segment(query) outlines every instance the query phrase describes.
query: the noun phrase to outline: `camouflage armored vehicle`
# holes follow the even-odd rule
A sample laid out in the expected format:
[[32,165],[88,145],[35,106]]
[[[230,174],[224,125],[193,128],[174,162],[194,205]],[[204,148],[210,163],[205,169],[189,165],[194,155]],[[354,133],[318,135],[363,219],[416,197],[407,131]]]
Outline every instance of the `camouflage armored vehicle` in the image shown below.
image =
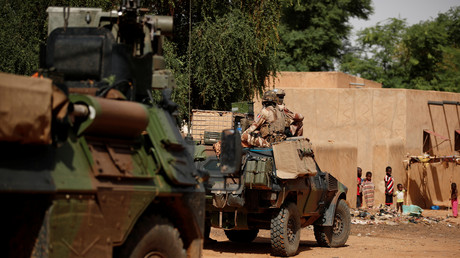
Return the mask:
[[[292,137],[283,142],[273,144],[272,148],[247,148],[242,150],[242,158],[241,165],[234,168],[225,170],[218,165],[226,156],[218,158],[213,154],[210,146],[202,145],[197,148],[195,156],[196,164],[199,169],[210,171],[211,178],[206,185],[207,191],[206,216],[206,234],[209,238],[210,226],[223,229],[229,240],[235,242],[252,242],[256,237],[260,229],[270,229],[272,254],[282,256],[291,256],[297,254],[300,238],[300,229],[313,224],[315,237],[320,246],[336,247],[345,245],[350,232],[350,214],[346,199],[347,188],[329,173],[321,171],[314,158],[311,142],[306,138]],[[240,152],[239,134],[234,133],[235,143],[233,149],[236,154]],[[222,155],[229,152],[228,146],[222,145]],[[223,170],[227,175],[225,180],[219,178]]]
[[132,0],[118,10],[109,12],[93,8],[71,8],[49,7],[49,34],[39,73],[34,78],[0,73],[0,153],[1,251],[4,257],[200,257],[202,249],[205,209],[205,194],[202,175],[194,167],[193,158],[180,134],[173,115],[176,107],[165,93],[162,103],[155,105],[150,102],[151,88],[169,88],[174,82],[164,67],[161,46],[163,35],[172,31],[172,18],[149,15]]

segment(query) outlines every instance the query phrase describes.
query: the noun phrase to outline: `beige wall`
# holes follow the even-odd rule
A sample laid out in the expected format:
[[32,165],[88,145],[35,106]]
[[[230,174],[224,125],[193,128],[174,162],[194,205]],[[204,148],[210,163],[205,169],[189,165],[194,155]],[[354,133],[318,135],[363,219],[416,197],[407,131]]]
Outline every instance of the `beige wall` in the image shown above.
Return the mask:
[[[408,155],[422,155],[423,143],[423,129],[429,129],[452,139],[442,143],[432,151],[437,155],[454,155],[459,153],[454,151],[454,130],[460,128],[459,110],[457,106],[427,106],[428,100],[436,101],[449,100],[460,101],[460,94],[453,93],[396,89],[366,88],[337,88],[315,89],[292,87],[284,87],[280,85],[276,86],[285,90],[286,94],[285,101],[288,108],[304,115],[304,136],[310,138],[315,148],[317,160],[322,169],[330,172],[349,187],[348,199],[353,208],[356,201],[356,166],[363,168],[363,177],[366,171],[372,171],[376,190],[375,200],[378,205],[384,203],[384,184],[385,166],[392,166],[395,183],[409,184],[409,202],[426,208],[433,204],[449,206],[450,181],[460,183],[460,168],[451,163],[447,168],[443,165],[430,165],[414,164],[406,170],[404,163]],[[261,107],[260,102],[255,102],[256,113]],[[433,146],[442,142],[432,137]]]
[[348,187],[347,200],[352,207],[355,207],[356,199],[356,185],[355,187],[356,178],[350,175],[349,171],[356,171],[357,157],[357,147],[350,144],[326,141],[314,140],[313,145],[316,160],[321,170],[330,173],[334,176],[341,182]]
[[[407,92],[407,118],[406,139],[407,137],[406,151],[411,154],[421,153],[423,142],[423,129],[427,129],[435,132],[449,139],[445,141],[437,137],[431,136],[430,138],[433,148],[433,154],[438,156],[449,155],[460,155],[454,148],[455,144],[455,130],[460,129],[459,105],[446,105],[440,106],[427,104],[428,100],[435,101],[460,101],[460,94],[443,92],[411,90]],[[432,205],[436,205],[449,206],[450,188],[450,182],[456,182],[458,186],[460,183],[460,167],[452,163],[445,163],[443,164],[412,164],[408,171],[410,178],[410,193],[413,203],[428,207]]]
[[276,78],[269,78],[268,84],[270,88],[281,86],[283,88],[381,88],[382,84],[340,72],[279,72]]

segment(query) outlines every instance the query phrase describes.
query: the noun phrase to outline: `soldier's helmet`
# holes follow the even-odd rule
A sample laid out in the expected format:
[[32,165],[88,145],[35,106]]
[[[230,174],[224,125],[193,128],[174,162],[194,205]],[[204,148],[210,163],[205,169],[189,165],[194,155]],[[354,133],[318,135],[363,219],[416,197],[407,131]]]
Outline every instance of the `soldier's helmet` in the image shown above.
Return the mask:
[[279,100],[278,101],[277,103],[281,105],[282,104],[283,104],[284,99],[285,95],[285,91],[282,89],[275,88],[275,89],[272,90],[276,93],[276,96],[277,94]]
[[279,100],[277,94],[272,90],[265,92],[262,98],[262,103],[265,104],[274,104],[278,103]]

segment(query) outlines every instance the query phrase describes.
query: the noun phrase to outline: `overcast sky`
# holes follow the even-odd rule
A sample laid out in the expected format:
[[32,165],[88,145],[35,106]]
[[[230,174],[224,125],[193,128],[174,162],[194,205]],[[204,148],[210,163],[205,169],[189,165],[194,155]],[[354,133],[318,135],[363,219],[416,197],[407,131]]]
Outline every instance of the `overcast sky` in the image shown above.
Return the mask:
[[409,26],[422,21],[432,19],[437,17],[438,13],[443,13],[447,11],[452,7],[460,5],[460,0],[373,0],[374,14],[370,16],[369,20],[352,19],[351,22],[354,28],[354,33],[358,30],[376,25],[378,22],[382,22],[389,18],[405,18]]

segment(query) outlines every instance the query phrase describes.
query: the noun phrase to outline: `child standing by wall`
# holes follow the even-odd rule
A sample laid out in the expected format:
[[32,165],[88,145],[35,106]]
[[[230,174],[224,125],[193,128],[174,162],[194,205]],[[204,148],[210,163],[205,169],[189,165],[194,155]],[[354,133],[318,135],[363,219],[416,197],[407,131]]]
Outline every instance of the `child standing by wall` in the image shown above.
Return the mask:
[[451,186],[451,198],[450,198],[452,206],[453,217],[457,218],[458,214],[458,192],[457,188],[456,183],[452,183]]
[[389,166],[387,166],[386,169],[386,174],[384,178],[385,186],[385,202],[386,206],[391,206],[393,203],[393,196],[394,184],[394,180],[392,176],[392,168]]
[[363,196],[365,201],[368,208],[373,208],[374,204],[374,193],[375,187],[372,181],[372,174],[369,170],[367,173],[366,171],[366,178],[362,184],[363,192]]
[[402,208],[404,201],[405,190],[406,191],[405,186],[404,189],[402,184],[398,184],[397,187],[397,189],[394,195],[396,198],[396,211],[402,213]]
[[356,208],[358,208],[359,209],[362,205],[363,196],[362,195],[362,169],[359,167],[357,167],[357,201]]

